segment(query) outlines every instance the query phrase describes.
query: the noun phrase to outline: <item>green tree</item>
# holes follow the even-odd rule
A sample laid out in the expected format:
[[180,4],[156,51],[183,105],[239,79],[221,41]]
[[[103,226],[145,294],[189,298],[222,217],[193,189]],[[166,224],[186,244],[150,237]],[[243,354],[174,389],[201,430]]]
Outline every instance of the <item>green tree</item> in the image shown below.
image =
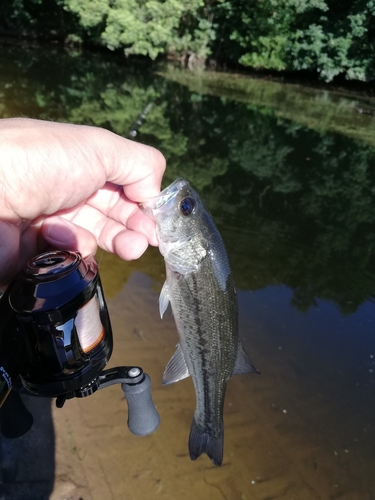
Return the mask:
[[324,80],[329,81],[342,73],[347,79],[370,80],[375,77],[375,37],[375,0],[362,0],[337,2],[326,0],[249,0],[227,0],[217,5],[218,23],[226,26],[223,43],[229,43],[241,64],[255,68],[277,70],[303,70],[314,71]]
[[64,0],[65,8],[78,16],[83,27],[89,30],[99,29],[101,42],[111,50],[121,48],[127,56],[133,54],[144,55],[154,59],[160,54],[165,53],[185,54],[191,52],[200,57],[206,57],[209,52],[209,43],[214,35],[212,24],[205,17],[204,0],[192,0],[188,2],[181,0],[114,0],[110,3],[106,0]]
[[288,51],[291,59],[293,69],[299,70],[303,69],[316,70],[324,80],[330,81],[339,74],[344,74],[347,79],[353,79],[365,81],[375,78],[374,66],[375,2],[371,0],[367,1],[358,0],[353,2],[344,2],[340,3],[328,2],[324,12],[315,11],[311,12],[311,17],[304,19],[298,19],[298,24],[294,24],[294,35]]
[[62,40],[71,45],[83,42],[123,50],[126,56],[141,55],[154,59],[162,55],[169,55],[187,62],[190,68],[202,67],[210,55],[215,59],[257,69],[283,71],[310,71],[328,82],[343,74],[347,79],[367,81],[375,78],[375,0],[343,0],[339,2],[331,0],[190,0],[95,0],[9,0],[0,4],[0,31],[35,37]]

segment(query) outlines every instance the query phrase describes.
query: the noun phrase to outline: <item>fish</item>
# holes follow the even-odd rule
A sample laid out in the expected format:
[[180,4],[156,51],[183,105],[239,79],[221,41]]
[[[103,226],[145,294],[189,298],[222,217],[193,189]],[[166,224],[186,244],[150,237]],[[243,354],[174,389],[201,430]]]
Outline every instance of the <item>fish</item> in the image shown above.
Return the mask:
[[162,318],[170,302],[180,340],[174,354],[166,366],[162,380],[163,385],[171,384],[192,376],[196,397],[196,407],[192,421],[188,443],[190,458],[195,461],[204,452],[217,467],[223,462],[223,441],[224,437],[223,408],[227,382],[234,374],[259,373],[243,348],[238,336],[238,308],[236,290],[223,240],[210,214],[198,194],[184,178],[178,178],[158,195],[140,204],[142,210],[155,221],[160,253],[164,256],[166,271],[166,280],[162,288],[159,300],[159,311]]

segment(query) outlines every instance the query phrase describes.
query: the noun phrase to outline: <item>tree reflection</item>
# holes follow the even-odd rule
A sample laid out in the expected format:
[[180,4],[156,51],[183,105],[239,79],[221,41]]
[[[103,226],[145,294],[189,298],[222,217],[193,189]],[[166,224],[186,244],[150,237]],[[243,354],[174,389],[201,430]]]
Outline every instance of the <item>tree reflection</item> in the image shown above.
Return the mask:
[[2,98],[0,112],[2,116],[27,116],[101,126],[127,137],[133,124],[143,109],[152,102],[152,108],[139,128],[137,140],[150,144],[162,150],[167,160],[166,184],[183,175],[202,193],[225,238],[238,287],[244,289],[259,289],[271,284],[285,284],[293,290],[292,304],[301,311],[307,311],[319,298],[334,302],[343,313],[352,313],[367,299],[374,296],[375,214],[375,170],[375,151],[370,145],[339,134],[310,129],[291,117],[287,119],[279,116],[273,100],[272,107],[201,94],[154,74],[147,66],[125,66],[96,54],[71,54],[57,50],[27,50],[9,46],[0,56],[0,90]]

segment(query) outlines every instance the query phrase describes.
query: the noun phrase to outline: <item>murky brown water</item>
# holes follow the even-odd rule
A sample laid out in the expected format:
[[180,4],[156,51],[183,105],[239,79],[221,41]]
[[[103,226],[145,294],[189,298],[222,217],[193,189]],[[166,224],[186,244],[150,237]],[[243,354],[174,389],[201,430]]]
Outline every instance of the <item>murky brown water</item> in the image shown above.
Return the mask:
[[[140,365],[151,376],[154,400],[161,417],[161,425],[154,434],[142,438],[131,435],[126,426],[127,406],[118,386],[104,390],[85,400],[70,400],[62,410],[52,410],[56,437],[56,483],[53,498],[60,500],[63,488],[69,490],[69,498],[99,499],[106,498],[216,499],[289,499],[370,499],[374,464],[371,441],[365,454],[363,443],[353,443],[351,430],[345,437],[345,426],[350,429],[352,422],[345,420],[344,430],[342,420],[355,411],[355,400],[350,411],[342,413],[338,404],[326,397],[331,393],[334,398],[335,388],[329,388],[330,380],[320,380],[315,387],[309,386],[311,358],[299,367],[293,364],[293,345],[275,346],[270,331],[260,321],[260,315],[241,313],[241,328],[251,332],[246,346],[251,353],[252,343],[258,347],[252,356],[263,371],[262,376],[244,375],[235,377],[229,382],[225,405],[225,445],[223,467],[214,467],[205,455],[192,463],[188,457],[187,442],[195,401],[194,390],[190,379],[165,387],[160,386],[161,376],[178,340],[172,316],[167,314],[163,321],[158,318],[158,289],[163,279],[161,266],[160,279],[156,282],[141,271],[134,271],[126,283],[113,298],[107,299],[113,326],[115,347],[110,365],[129,364]],[[113,267],[113,257],[103,255],[101,267],[102,280],[106,288],[107,270]],[[138,263],[146,267],[158,257],[153,250]],[[126,263],[118,262],[116,268],[120,276],[128,273]],[[110,286],[108,296],[114,296]]]

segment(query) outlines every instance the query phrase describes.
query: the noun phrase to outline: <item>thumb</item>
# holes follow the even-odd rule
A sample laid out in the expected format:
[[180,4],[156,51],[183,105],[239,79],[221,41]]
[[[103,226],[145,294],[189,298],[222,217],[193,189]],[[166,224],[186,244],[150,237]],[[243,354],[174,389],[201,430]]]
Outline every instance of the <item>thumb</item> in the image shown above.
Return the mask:
[[64,250],[79,251],[82,255],[84,257],[95,254],[97,247],[97,243],[95,238],[91,232],[59,216],[53,216],[45,219],[41,227],[41,233],[44,240],[56,249]]

